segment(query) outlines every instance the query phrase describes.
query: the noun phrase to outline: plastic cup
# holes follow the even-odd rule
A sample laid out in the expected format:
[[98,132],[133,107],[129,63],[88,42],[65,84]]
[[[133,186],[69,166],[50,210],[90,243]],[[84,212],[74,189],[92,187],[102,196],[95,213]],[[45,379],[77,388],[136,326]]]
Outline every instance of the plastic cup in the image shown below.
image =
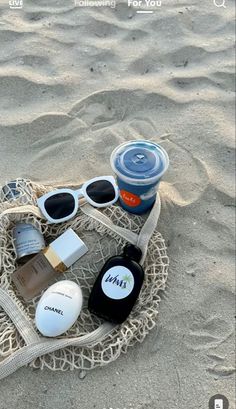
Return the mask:
[[120,145],[112,152],[110,160],[112,169],[117,174],[117,182],[120,192],[120,202],[122,207],[132,213],[138,214],[142,214],[148,211],[153,206],[160,181],[167,169],[169,164],[169,160],[167,152],[159,145],[147,140],[133,140]]

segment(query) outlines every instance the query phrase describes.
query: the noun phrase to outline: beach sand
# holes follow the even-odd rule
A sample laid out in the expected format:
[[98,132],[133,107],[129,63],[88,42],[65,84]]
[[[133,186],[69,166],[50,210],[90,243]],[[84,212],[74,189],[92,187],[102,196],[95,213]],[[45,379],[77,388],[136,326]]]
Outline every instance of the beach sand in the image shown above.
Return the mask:
[[77,372],[34,371],[30,368],[23,368],[0,382],[0,409],[64,408],[89,409],[206,409],[211,395],[224,394],[230,402],[230,409],[234,408],[234,161],[234,27],[233,23],[234,9],[233,0],[226,0],[226,8],[217,8],[211,0],[190,1],[164,0],[152,15],[138,14],[124,2],[117,3],[117,7],[75,7],[72,1],[25,0],[22,10],[10,10],[7,0],[0,1],[0,183],[22,176],[46,183],[77,183],[91,177],[111,173],[109,159],[112,149],[126,140],[144,138],[160,143],[170,154],[170,167],[161,185],[162,207],[159,228],[167,243],[170,260],[168,288],[161,304],[158,323],[142,344],[137,345],[109,366],[90,372],[85,379],[80,380]]

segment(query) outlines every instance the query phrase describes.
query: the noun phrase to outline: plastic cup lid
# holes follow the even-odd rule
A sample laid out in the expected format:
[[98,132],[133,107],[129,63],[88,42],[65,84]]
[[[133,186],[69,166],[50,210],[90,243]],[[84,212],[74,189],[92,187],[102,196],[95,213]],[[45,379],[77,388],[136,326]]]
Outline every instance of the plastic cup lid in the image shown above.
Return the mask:
[[128,183],[135,184],[151,184],[157,182],[167,169],[169,164],[169,160],[167,152],[158,144],[145,140],[134,140],[120,145],[111,153],[111,164],[112,168],[117,175],[120,178]]

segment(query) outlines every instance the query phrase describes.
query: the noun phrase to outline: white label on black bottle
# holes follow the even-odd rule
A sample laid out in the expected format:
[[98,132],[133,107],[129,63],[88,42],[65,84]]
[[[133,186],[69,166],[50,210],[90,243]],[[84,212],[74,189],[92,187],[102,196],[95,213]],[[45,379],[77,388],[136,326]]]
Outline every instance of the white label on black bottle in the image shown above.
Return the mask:
[[116,300],[125,298],[132,292],[134,285],[134,279],[133,275],[129,269],[123,266],[116,266],[109,269],[104,275],[102,279],[102,284],[101,282],[102,289],[106,296],[112,299],[116,299]]

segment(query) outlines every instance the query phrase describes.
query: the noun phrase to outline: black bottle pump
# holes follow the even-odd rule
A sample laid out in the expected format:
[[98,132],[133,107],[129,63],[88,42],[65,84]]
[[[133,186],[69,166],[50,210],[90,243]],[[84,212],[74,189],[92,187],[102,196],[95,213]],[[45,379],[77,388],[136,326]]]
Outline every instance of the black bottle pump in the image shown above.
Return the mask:
[[124,247],[122,255],[112,257],[106,262],[96,280],[91,292],[88,303],[89,310],[96,315],[103,318],[108,321],[120,324],[128,317],[138,297],[143,283],[144,275],[143,269],[139,263],[143,254],[138,246],[128,244]]

